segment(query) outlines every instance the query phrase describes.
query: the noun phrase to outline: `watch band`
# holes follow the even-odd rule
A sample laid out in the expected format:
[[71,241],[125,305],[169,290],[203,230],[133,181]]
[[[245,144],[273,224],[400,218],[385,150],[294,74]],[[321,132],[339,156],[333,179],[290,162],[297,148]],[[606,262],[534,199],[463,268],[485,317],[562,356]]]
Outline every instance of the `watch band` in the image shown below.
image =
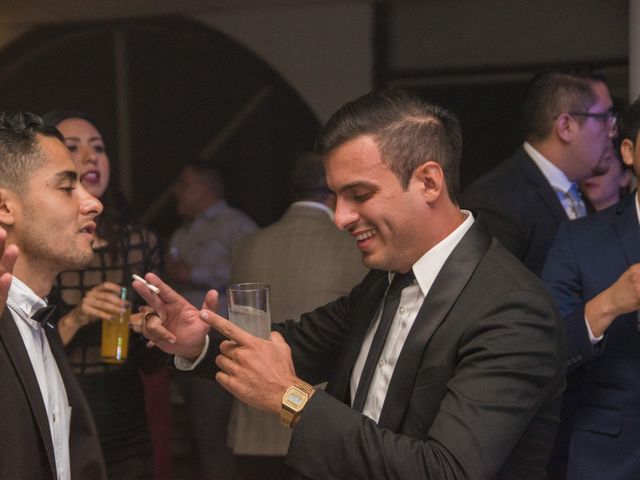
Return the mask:
[[282,398],[280,414],[280,420],[282,424],[293,429],[298,419],[310,397],[313,387],[309,384],[300,380],[292,386],[288,388]]

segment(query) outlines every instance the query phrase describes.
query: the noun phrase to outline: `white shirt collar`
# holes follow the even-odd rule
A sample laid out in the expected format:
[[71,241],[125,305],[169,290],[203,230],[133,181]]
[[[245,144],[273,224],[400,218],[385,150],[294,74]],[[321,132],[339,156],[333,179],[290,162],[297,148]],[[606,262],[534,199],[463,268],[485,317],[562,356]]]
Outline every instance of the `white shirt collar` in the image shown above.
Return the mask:
[[[466,210],[460,210],[467,217],[457,228],[446,237],[420,257],[412,267],[416,279],[424,296],[426,296],[442,267],[451,253],[470,228],[475,221],[471,212]],[[393,274],[390,274],[389,280],[391,281]]]
[[221,199],[212,204],[208,207],[202,212],[196,218],[200,217],[210,219],[214,217],[218,212],[224,210],[227,205],[226,201],[223,199]]
[[528,142],[524,142],[523,148],[540,170],[549,183],[556,192],[567,194],[573,183],[567,177],[561,169],[547,159]]
[[334,211],[326,205],[322,203],[311,201],[299,201],[291,203],[291,206],[303,206],[320,210],[324,211],[328,215],[332,222],[334,221]]
[[[46,301],[35,294],[32,289],[19,279],[17,277],[13,276],[7,301],[8,306],[17,312],[21,312],[20,317],[31,319],[32,315],[41,308],[47,305]],[[37,322],[33,321],[36,326]]]

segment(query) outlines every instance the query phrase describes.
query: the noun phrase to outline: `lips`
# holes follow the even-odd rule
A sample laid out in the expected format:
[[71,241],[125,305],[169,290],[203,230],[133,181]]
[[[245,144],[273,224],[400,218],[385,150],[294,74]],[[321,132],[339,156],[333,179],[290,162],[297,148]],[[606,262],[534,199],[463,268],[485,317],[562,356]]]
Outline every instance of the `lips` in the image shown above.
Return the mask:
[[373,241],[376,235],[376,228],[364,231],[354,232],[350,234],[357,240],[357,245],[360,250],[364,252],[368,248],[369,244]]
[[86,233],[92,236],[94,236],[96,231],[96,223],[94,222],[90,222],[85,225],[85,226],[81,228],[80,232],[82,233]]
[[356,240],[359,241],[363,241],[373,237],[375,234],[375,230],[369,230],[355,235]]
[[100,172],[96,170],[92,170],[85,172],[81,177],[81,182],[84,184],[90,184],[95,185],[99,183],[100,181]]

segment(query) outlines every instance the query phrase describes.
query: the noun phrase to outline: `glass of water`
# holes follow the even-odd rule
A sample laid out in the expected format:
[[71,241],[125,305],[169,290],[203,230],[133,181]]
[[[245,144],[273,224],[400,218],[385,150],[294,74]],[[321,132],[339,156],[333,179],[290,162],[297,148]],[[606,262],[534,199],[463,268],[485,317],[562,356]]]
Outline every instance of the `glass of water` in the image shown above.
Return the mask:
[[244,330],[255,336],[266,339],[270,339],[271,322],[270,317],[270,308],[269,285],[261,283],[242,283],[230,285],[227,290],[228,310],[229,320]]

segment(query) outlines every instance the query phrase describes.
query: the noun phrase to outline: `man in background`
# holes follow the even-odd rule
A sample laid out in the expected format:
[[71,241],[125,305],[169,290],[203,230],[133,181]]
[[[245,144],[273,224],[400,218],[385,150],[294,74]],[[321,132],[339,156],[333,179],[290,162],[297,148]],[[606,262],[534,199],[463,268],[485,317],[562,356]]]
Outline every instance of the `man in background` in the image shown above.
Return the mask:
[[255,222],[241,211],[228,205],[225,200],[223,183],[218,172],[205,162],[195,161],[186,165],[180,173],[174,189],[177,212],[186,222],[174,232],[170,240],[170,250],[165,262],[165,274],[185,298],[198,308],[202,305],[206,292],[212,288],[218,290],[222,295],[220,305],[221,313],[226,314],[225,290],[229,281],[232,248],[238,240],[257,230]]
[[576,182],[606,172],[608,167],[607,152],[615,131],[616,118],[608,89],[603,77],[595,73],[567,73],[556,71],[544,71],[535,76],[528,86],[523,106],[523,124],[526,142],[514,154],[467,187],[463,193],[462,206],[478,213],[493,235],[534,273],[539,276],[559,225],[564,220],[582,217],[593,209],[583,199]]
[[[277,320],[298,319],[301,314],[341,296],[345,296],[365,275],[367,270],[362,264],[358,251],[349,235],[333,225],[335,202],[335,196],[327,187],[322,159],[317,154],[307,153],[297,159],[291,177],[293,202],[280,220],[242,240],[234,250],[230,283],[257,282],[269,284],[271,296],[271,318]],[[230,425],[230,440],[235,455],[242,455],[236,459],[236,475],[238,479],[284,479],[293,474],[284,464],[291,434],[289,429],[283,426],[276,417],[248,406],[236,400]]]
[[[563,409],[562,424],[555,452],[551,478],[565,478],[563,468],[567,467],[566,478],[583,480],[608,478],[623,479],[640,478],[640,457],[636,454],[640,440],[640,376],[637,369],[640,363],[640,211],[637,191],[614,206],[579,221],[562,223],[542,273],[542,278],[557,301],[564,321],[567,334],[569,381]],[[621,151],[625,165],[635,168],[637,178],[640,171],[640,98],[626,110],[621,123]]]
[[[77,171],[60,134],[55,128],[46,126],[38,116],[26,113],[11,114],[3,113],[0,117],[0,250],[4,246],[1,283],[3,297],[7,295],[0,325],[0,477],[10,479],[106,479],[106,471],[97,432],[87,403],[69,364],[61,341],[53,322],[54,316],[46,301],[56,276],[63,270],[84,268],[92,260],[96,225],[93,219],[102,212],[102,204],[86,191],[79,180]],[[7,275],[16,257],[12,279]]]
[[[186,165],[180,173],[174,188],[177,212],[184,220],[184,224],[174,232],[170,240],[170,249],[165,261],[165,273],[184,297],[196,307],[201,308],[207,290],[214,288],[221,293],[219,311],[227,314],[226,288],[229,283],[232,250],[237,241],[258,229],[256,223],[241,211],[228,205],[225,200],[223,183],[218,171],[205,162],[195,161]],[[194,445],[195,463],[194,479],[232,479],[232,454],[227,445],[227,428],[232,398],[222,387],[192,376],[182,376],[177,378],[183,395],[188,416],[190,434]]]

